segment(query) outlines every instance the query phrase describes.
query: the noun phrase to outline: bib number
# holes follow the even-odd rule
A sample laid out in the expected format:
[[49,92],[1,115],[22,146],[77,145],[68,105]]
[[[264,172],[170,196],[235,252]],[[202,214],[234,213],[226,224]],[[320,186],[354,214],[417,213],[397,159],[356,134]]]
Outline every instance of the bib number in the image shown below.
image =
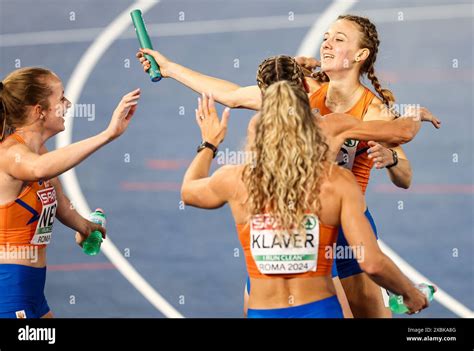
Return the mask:
[[274,220],[269,214],[262,215],[253,216],[251,220],[250,239],[250,244],[251,252],[260,273],[268,275],[273,274],[297,274],[317,270],[318,251],[319,243],[319,222],[318,217],[312,214],[304,216],[304,224],[306,231],[306,237],[295,231],[290,235],[289,233],[283,234],[276,233],[277,225]]
[[43,189],[38,191],[37,194],[42,204],[42,211],[38,221],[34,236],[30,242],[31,244],[40,245],[46,245],[50,243],[57,206],[56,193],[54,187]]

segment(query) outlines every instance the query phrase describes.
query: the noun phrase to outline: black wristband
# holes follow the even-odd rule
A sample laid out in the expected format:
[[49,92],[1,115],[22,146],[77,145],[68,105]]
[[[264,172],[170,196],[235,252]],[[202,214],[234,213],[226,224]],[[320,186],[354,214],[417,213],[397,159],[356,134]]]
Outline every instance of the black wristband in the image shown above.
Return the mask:
[[213,152],[213,158],[215,158],[217,154],[218,149],[217,148],[217,147],[210,143],[205,141],[204,141],[198,146],[197,150],[197,154],[198,153],[206,148],[208,148],[212,150]]
[[390,150],[392,153],[394,162],[392,162],[394,163],[388,166],[385,167],[388,169],[389,169],[397,165],[398,163],[398,155],[396,151],[391,149]]

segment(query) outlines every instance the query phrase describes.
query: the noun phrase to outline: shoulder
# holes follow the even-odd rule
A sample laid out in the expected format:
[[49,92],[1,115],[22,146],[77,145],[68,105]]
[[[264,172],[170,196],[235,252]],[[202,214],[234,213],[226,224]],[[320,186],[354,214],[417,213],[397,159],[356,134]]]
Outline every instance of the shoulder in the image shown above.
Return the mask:
[[209,185],[214,192],[220,194],[228,200],[232,198],[241,183],[242,175],[244,167],[243,165],[225,165],[218,168],[211,176]]
[[383,102],[381,99],[376,96],[374,96],[369,106],[368,107],[366,114],[364,116],[364,121],[375,120],[384,120],[388,121],[392,120],[396,117],[395,116],[388,108]]
[[20,165],[21,160],[27,156],[29,157],[33,154],[31,150],[25,145],[17,141],[13,138],[9,138],[0,143],[0,172],[5,175],[12,179],[16,178],[11,175],[12,166],[13,167],[16,165]]
[[[19,142],[12,138],[9,138],[1,143],[0,145],[0,149],[2,153],[2,155],[6,157],[5,158],[9,159],[16,156],[17,157],[25,153],[31,153],[31,150],[25,145]],[[4,157],[0,158],[3,159]]]

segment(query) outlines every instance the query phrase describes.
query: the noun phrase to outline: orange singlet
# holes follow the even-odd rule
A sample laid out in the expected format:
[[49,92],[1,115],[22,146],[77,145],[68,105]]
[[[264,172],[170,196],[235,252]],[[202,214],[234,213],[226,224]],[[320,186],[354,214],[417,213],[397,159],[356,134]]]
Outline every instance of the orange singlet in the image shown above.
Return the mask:
[[[352,171],[361,187],[364,195],[368,184],[371,170],[373,166],[373,161],[368,158],[367,150],[369,148],[366,141],[346,140],[337,157],[338,164]],[[375,95],[371,92],[368,88],[364,87],[365,89],[361,97],[353,107],[345,113],[350,115],[362,121]],[[322,116],[333,112],[326,107],[325,103],[328,87],[328,83],[324,83],[317,91],[310,96],[310,104],[312,109],[317,108]]]
[[[29,182],[25,188],[15,200],[9,203],[0,206],[0,245],[23,246],[37,245],[43,247],[50,243],[51,237],[57,206],[56,194],[55,189],[48,181],[40,181],[36,182]],[[18,134],[13,134],[8,137],[12,137],[20,143],[25,144],[24,140]]]

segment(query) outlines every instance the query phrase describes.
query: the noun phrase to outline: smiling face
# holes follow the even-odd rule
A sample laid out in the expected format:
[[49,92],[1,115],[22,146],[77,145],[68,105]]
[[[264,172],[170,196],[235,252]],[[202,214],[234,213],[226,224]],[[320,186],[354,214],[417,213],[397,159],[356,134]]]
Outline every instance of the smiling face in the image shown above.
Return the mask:
[[361,33],[356,23],[343,19],[339,19],[333,23],[325,34],[320,48],[321,68],[325,73],[337,72],[356,69],[360,70],[360,67],[364,61],[370,54],[369,49],[360,47],[361,37]]
[[64,116],[71,105],[70,101],[64,96],[64,89],[63,85],[61,81],[57,76],[54,75],[47,78],[49,87],[53,93],[48,97],[48,109],[41,109],[40,115],[43,121],[43,128],[53,135],[57,134],[65,129],[64,123],[65,121]]

